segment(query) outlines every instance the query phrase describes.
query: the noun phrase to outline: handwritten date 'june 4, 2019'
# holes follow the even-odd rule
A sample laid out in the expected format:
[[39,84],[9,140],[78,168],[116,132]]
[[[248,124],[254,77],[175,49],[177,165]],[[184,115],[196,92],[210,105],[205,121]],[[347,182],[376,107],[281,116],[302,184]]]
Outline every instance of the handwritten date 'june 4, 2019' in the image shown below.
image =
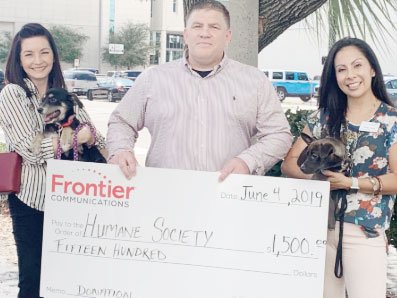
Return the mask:
[[322,192],[318,191],[309,190],[293,188],[288,188],[285,190],[278,186],[273,187],[269,190],[268,186],[265,190],[260,190],[256,189],[251,185],[243,185],[240,193],[232,193],[220,192],[220,199],[230,199],[244,201],[254,201],[260,203],[272,203],[285,204],[289,206],[294,205],[298,205],[312,207],[321,207],[323,200],[323,196]]

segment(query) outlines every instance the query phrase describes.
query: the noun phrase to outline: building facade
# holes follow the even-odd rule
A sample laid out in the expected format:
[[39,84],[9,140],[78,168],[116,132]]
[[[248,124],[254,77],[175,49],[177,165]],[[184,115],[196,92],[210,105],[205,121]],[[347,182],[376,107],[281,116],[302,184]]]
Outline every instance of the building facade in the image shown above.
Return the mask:
[[151,36],[151,43],[156,46],[156,48],[150,58],[150,64],[160,64],[181,58],[183,54],[183,31],[184,25],[183,0],[151,0],[151,16],[150,20]]
[[[0,0],[0,32],[10,32],[12,37],[25,24],[29,22],[38,22],[48,28],[55,25],[64,25],[79,33],[89,36],[83,47],[83,57],[76,57],[80,60],[79,67],[89,67],[96,68],[103,72],[113,68],[102,60],[102,53],[109,43],[109,32],[116,32],[127,23],[152,25],[154,29],[148,39],[152,38],[157,47],[150,57],[153,64],[163,63],[181,57],[181,52],[183,41],[182,33],[183,27],[183,0],[67,0],[40,0],[36,1],[22,0]],[[74,66],[63,62],[64,69]],[[0,68],[4,68],[4,63],[0,63]],[[159,20],[155,19],[158,15]]]
[[101,14],[101,4],[105,1],[91,0],[80,1],[76,0],[61,1],[43,0],[38,1],[16,0],[11,1],[5,0],[0,0],[0,31],[9,31],[13,37],[25,23],[34,22],[40,23],[48,28],[54,25],[64,25],[69,27],[75,31],[83,34],[89,37],[84,46],[84,52],[81,58],[83,65],[92,67],[97,66],[100,59],[98,49],[101,45],[100,33],[102,25]]

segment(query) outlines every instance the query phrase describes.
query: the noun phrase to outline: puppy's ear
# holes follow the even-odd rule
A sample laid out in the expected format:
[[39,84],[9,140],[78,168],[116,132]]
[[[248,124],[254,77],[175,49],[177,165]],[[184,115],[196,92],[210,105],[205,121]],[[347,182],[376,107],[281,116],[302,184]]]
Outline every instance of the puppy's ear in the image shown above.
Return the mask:
[[308,152],[308,148],[310,147],[306,147],[301,153],[297,160],[297,164],[299,167],[303,164],[307,157]]
[[302,131],[300,135],[304,142],[309,145],[316,139],[303,132]]
[[71,93],[69,93],[69,98],[74,104],[73,103],[74,113],[77,114],[79,113],[79,108],[83,108],[83,104],[75,94]]

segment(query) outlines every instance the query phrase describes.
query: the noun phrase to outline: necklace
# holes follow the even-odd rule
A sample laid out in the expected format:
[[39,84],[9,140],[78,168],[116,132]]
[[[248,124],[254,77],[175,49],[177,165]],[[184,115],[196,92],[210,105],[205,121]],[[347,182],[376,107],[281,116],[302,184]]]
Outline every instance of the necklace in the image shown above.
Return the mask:
[[362,133],[358,128],[356,129],[358,130],[349,128],[349,126],[357,126],[348,122],[342,125],[342,133],[346,147],[346,161],[342,167],[350,177],[352,175],[352,171],[353,157],[354,153],[356,150],[358,145],[359,145],[362,134]]

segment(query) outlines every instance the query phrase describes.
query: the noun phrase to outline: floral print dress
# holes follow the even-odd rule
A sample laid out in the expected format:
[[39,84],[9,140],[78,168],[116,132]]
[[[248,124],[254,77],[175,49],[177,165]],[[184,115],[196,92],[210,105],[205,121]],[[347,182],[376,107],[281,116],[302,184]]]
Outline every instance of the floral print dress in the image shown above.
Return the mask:
[[[346,129],[342,129],[341,134],[345,133],[347,155],[351,160],[350,176],[355,177],[360,177],[379,176],[389,172],[388,153],[390,147],[397,142],[397,109],[382,102],[370,121],[376,128],[378,125],[377,132],[371,132],[360,130],[360,126],[348,122]],[[391,219],[396,195],[372,195],[350,190],[347,195],[347,209],[345,213],[344,221],[362,226],[363,230],[369,232],[382,228],[387,229]],[[323,137],[323,133],[325,128],[327,116],[320,110],[315,112],[308,117],[308,126],[314,137],[319,138]]]

